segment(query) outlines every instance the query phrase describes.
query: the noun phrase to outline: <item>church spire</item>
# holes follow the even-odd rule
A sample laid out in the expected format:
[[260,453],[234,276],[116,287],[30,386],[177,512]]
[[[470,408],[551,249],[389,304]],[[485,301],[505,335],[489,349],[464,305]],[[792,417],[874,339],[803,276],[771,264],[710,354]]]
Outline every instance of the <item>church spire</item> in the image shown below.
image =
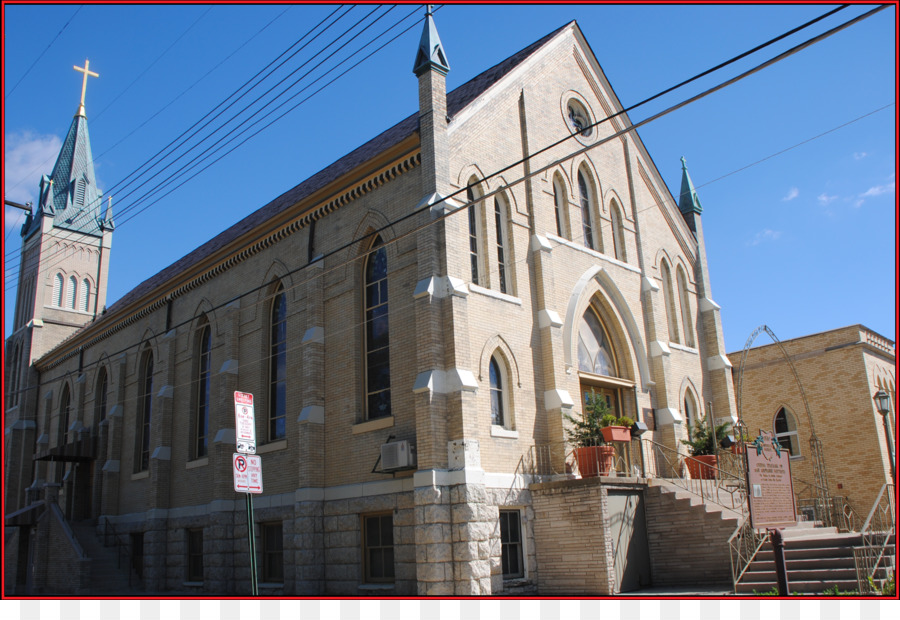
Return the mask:
[[426,71],[432,69],[446,75],[450,69],[432,15],[432,5],[427,5],[425,22],[414,65],[413,71],[416,76],[420,76]]
[[89,70],[89,60],[86,59],[84,67],[72,66],[77,71],[83,73],[83,79],[80,104],[76,116],[85,116],[85,110],[84,106],[87,82],[87,77],[99,77],[98,73]]
[[687,169],[686,159],[682,156],[682,181],[678,205],[683,217],[692,231],[696,233],[696,229],[695,216],[699,216],[702,212],[700,201]]

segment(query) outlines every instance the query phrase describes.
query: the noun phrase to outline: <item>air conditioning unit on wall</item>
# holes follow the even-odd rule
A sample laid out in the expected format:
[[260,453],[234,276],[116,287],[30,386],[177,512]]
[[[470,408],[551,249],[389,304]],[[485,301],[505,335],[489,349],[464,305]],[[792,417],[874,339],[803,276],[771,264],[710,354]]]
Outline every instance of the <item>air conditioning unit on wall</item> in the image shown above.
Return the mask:
[[407,469],[415,467],[415,448],[411,445],[409,441],[405,440],[383,444],[381,448],[382,471],[389,471]]

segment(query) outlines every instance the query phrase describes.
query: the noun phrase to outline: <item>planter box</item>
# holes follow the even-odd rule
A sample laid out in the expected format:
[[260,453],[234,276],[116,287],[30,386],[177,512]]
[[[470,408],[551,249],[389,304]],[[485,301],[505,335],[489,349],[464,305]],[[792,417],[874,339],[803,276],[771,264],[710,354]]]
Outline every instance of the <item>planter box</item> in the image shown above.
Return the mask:
[[602,474],[606,474],[613,468],[615,460],[615,449],[611,446],[592,446],[590,447],[581,447],[574,450],[579,472],[583,478],[592,477],[596,477]]
[[605,441],[610,442],[627,442],[631,440],[631,435],[630,428],[622,426],[610,426],[600,429]]

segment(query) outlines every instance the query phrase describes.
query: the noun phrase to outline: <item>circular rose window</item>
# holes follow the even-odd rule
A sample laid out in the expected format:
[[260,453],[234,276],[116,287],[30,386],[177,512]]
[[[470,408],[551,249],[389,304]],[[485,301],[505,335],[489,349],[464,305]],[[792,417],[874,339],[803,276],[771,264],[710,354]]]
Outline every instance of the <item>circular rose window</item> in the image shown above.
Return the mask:
[[568,101],[567,106],[567,112],[568,122],[572,131],[579,134],[584,137],[589,137],[592,133],[593,129],[591,126],[592,122],[588,113],[584,106],[577,100],[573,98]]

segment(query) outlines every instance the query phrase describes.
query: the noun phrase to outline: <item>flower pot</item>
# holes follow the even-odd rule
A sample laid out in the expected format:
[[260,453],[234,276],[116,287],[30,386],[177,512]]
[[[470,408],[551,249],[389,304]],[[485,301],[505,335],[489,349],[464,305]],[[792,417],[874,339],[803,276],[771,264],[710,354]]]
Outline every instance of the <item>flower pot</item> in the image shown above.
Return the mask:
[[601,429],[601,432],[605,441],[610,442],[627,442],[631,440],[631,435],[630,428],[622,426],[608,426]]
[[732,454],[743,454],[745,451],[745,445],[743,442],[740,442],[732,444],[731,449]]
[[613,467],[615,459],[615,449],[611,446],[600,445],[602,446],[579,447],[574,449],[578,468],[583,478],[590,477],[596,477],[602,474],[607,474]]
[[685,459],[691,479],[714,479],[716,474],[715,468],[717,467],[717,456],[713,455],[700,455],[691,457]]

